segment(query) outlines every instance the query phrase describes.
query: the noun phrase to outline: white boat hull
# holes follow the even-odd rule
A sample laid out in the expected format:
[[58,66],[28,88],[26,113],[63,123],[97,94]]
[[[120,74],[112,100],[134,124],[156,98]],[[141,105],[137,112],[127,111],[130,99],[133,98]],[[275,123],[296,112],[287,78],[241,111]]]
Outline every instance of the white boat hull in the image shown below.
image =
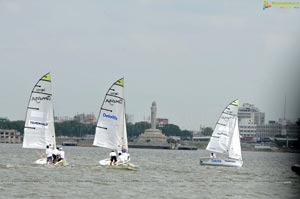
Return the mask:
[[68,164],[64,158],[63,160],[59,160],[61,161],[55,163],[54,165],[57,166],[67,166]]
[[214,158],[201,158],[200,161],[200,165],[205,165],[216,166],[220,166],[237,167],[242,167],[243,163],[243,161],[241,160],[228,159]]
[[[42,165],[51,164],[53,163],[48,163],[46,158],[42,158],[37,160],[36,159],[35,164]],[[65,160],[61,160],[61,161],[55,163],[54,165],[57,166],[66,166],[67,164]]]
[[137,168],[134,164],[130,163],[128,162],[130,161],[119,163],[118,162],[114,165],[110,165],[110,159],[103,159],[105,160],[100,160],[99,163],[100,165],[108,168],[117,169],[122,169],[137,170]]
[[47,159],[46,158],[42,158],[37,160],[36,159],[35,164],[43,165],[47,164]]

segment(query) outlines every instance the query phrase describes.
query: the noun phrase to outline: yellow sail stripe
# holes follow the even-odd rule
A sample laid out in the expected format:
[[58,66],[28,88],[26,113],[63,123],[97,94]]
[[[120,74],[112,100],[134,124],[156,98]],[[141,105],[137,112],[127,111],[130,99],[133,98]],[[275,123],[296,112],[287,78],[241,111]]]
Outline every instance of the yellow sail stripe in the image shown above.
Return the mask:
[[236,100],[232,102],[233,105],[238,106],[239,104],[239,100]]
[[41,78],[43,79],[41,80],[51,81],[51,77],[49,72],[48,74],[47,74]]
[[114,84],[121,86],[124,86],[124,79],[121,79],[119,80]]

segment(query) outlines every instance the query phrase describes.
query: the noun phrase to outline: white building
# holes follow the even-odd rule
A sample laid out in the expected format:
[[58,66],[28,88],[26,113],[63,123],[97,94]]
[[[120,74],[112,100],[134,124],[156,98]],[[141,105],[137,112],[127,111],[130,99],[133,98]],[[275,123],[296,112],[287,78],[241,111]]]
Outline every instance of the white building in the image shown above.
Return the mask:
[[238,108],[238,112],[239,124],[240,135],[243,137],[256,137],[256,131],[257,125],[263,125],[265,122],[265,114],[264,112],[260,112],[259,109],[252,104],[248,103],[244,103],[243,106]]
[[240,135],[243,137],[256,137],[256,131],[257,125],[253,123],[254,122],[250,119],[243,118],[239,123],[239,124]]
[[[297,125],[297,124],[290,121],[289,120],[279,119],[279,121],[278,122],[274,121],[269,121],[269,123],[268,124],[258,125],[256,131],[257,137],[269,137],[273,138],[276,137],[280,137],[288,135],[289,138],[298,138],[299,136],[300,130],[300,126]],[[282,133],[283,129],[284,127],[285,134]]]
[[20,132],[16,131],[17,130],[12,130],[0,129],[0,143],[21,143],[21,139]]

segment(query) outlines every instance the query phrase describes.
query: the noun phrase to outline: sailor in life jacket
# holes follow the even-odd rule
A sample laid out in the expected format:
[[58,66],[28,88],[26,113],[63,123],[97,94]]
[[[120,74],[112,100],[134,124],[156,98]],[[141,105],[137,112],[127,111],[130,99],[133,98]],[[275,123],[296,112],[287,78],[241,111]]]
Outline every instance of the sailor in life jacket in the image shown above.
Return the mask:
[[129,160],[130,162],[130,154],[126,152],[128,151],[124,148],[122,148],[122,155],[124,158],[124,160],[128,162]]

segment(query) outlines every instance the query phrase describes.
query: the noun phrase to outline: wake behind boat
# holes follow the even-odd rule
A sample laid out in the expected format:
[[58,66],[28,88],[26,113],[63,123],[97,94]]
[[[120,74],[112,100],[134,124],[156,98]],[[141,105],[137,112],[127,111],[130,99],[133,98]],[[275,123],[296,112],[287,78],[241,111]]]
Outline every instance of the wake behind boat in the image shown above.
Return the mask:
[[112,168],[126,168],[128,169],[136,167],[130,163],[129,164],[130,158],[128,151],[127,132],[126,125],[125,110],[124,87],[124,80],[123,78],[116,81],[109,89],[106,94],[99,113],[93,145],[110,149],[116,152],[121,153],[118,158],[118,161],[114,164],[112,164],[111,159],[106,159],[98,161],[100,165]]
[[[40,149],[45,150],[47,145],[55,148],[56,144],[54,124],[54,115],[52,97],[52,92],[51,77],[49,72],[43,76],[38,81],[35,85],[32,91],[27,108],[24,131],[23,148]],[[34,162],[35,164],[44,165],[48,163],[46,157],[42,157]],[[65,165],[65,160],[56,165]],[[45,156],[44,154],[40,156]]]
[[[212,152],[211,157],[204,158],[200,158],[200,165],[224,166],[237,167],[242,167],[243,164],[241,152],[240,138],[238,126],[238,118],[237,114],[239,101],[237,100],[232,102],[225,108],[220,117],[213,132],[207,147],[206,150]],[[224,158],[224,157],[220,158],[214,157],[214,153],[218,153],[229,157]]]

